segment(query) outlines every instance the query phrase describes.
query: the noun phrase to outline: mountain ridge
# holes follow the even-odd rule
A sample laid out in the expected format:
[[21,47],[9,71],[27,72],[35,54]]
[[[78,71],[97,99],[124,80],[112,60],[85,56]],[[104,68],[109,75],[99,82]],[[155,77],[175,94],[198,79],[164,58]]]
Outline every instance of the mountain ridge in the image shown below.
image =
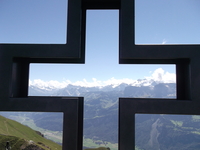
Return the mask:
[[87,88],[91,87],[92,88],[97,88],[102,90],[103,88],[110,87],[114,88],[119,86],[122,84],[126,84],[130,86],[138,86],[136,87],[145,86],[153,86],[160,83],[175,83],[175,81],[171,82],[173,81],[158,80],[155,80],[151,78],[139,79],[135,80],[129,79],[117,79],[111,78],[111,79],[109,82],[105,83],[104,82],[101,84],[95,81],[91,82],[89,83],[91,84],[86,84],[89,82],[87,82],[84,84],[82,84],[79,82],[72,83],[68,81],[64,82],[66,81],[61,82],[55,81],[46,81],[46,82],[39,79],[37,79],[33,81],[29,81],[29,87],[36,87],[42,90],[51,91],[58,89],[68,88],[71,86],[83,87]]
[[[102,91],[106,92],[111,91],[119,91],[117,92],[123,91],[128,87],[135,87],[135,89],[137,89],[141,90],[141,88],[145,88],[150,90],[148,91],[151,91],[157,88],[159,84],[160,85],[166,85],[166,86],[165,90],[170,84],[173,85],[177,84],[175,83],[164,83],[160,81],[155,81],[151,79],[147,80],[148,79],[140,79],[135,81],[134,85],[133,83],[127,84],[128,83],[113,84],[102,86],[92,86],[94,87],[81,86],[69,84],[65,87],[59,88],[54,88],[50,90],[48,89],[50,89],[46,84],[46,88],[41,87],[36,85],[30,85],[29,88],[29,96],[81,96],[85,95],[82,93],[91,92],[95,92]],[[174,86],[172,90],[175,91],[171,93],[171,97],[175,97],[176,90],[176,86]],[[154,94],[155,95],[149,95],[149,97],[153,97],[158,98],[158,95]],[[128,96],[133,97],[133,93],[132,95],[129,94]],[[126,95],[121,95],[126,97],[127,95],[125,94]],[[163,86],[160,88],[164,88]],[[172,88],[172,86],[171,87],[168,88],[171,88]],[[134,97],[136,96],[135,94]]]
[[[84,97],[84,138],[86,142],[86,147],[107,146],[115,150],[118,142],[118,103],[119,97],[124,97],[147,98],[176,98],[176,83],[164,83],[160,81],[149,80],[145,79],[141,79],[136,82],[141,84],[134,86],[132,84],[122,83],[118,85],[109,85],[102,87],[98,86],[91,87],[87,87],[69,84],[67,87],[52,89],[51,90],[31,85],[29,89],[29,96],[56,96],[60,97],[65,96],[80,96]],[[55,128],[58,124],[62,128],[62,117],[58,115],[52,117],[37,113],[33,116],[27,116],[30,120],[34,120],[34,122],[37,126],[41,128],[46,129],[53,131],[59,131],[63,129]],[[52,122],[53,123],[48,123],[50,117]]]
[[[117,137],[118,123],[118,101],[119,97],[124,97],[147,98],[167,98],[176,99],[176,83],[162,83],[151,80],[151,84],[148,86],[142,86],[144,85],[148,85],[144,82],[147,80],[139,80],[138,82],[143,83],[138,86],[133,86],[130,84],[123,83],[119,85],[114,87],[113,85],[106,86],[102,88],[96,87],[86,87],[71,85],[67,87],[54,91],[48,96],[80,96],[84,97],[84,138],[95,139],[94,141],[97,141],[101,139],[104,141],[108,141],[112,143],[116,143],[118,139]],[[31,94],[31,88],[30,90],[30,96]],[[41,93],[37,95],[43,95]],[[44,127],[43,125],[39,127]],[[97,130],[100,128],[102,130]],[[53,128],[50,129],[53,130]]]

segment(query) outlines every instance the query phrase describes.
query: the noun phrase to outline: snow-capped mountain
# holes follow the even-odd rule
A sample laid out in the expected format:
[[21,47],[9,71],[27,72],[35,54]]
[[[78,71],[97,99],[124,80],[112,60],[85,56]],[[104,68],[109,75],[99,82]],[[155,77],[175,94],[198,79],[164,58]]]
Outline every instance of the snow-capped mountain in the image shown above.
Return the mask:
[[[84,97],[84,137],[87,138],[93,139],[94,137],[98,137],[97,140],[103,140],[115,143],[117,142],[117,133],[118,125],[117,127],[118,117],[118,103],[119,97],[126,97],[149,98],[176,98],[176,83],[165,83],[160,81],[156,81],[152,79],[140,79],[128,84],[128,83],[113,84],[102,86],[85,86],[69,84],[62,88],[49,88],[46,85],[44,89],[35,85],[29,85],[29,95],[32,96],[79,96]],[[48,127],[52,130],[54,129],[53,126]],[[108,133],[107,128],[111,129]],[[93,132],[90,132],[92,128]]]
[[135,80],[132,82],[128,84],[129,83],[121,83],[113,84],[102,86],[92,86],[94,87],[88,86],[82,86],[70,84],[68,84],[64,87],[65,86],[58,87],[46,84],[43,85],[45,86],[31,85],[29,87],[29,96],[83,96],[88,92],[107,92],[116,91],[121,92],[121,96],[119,97],[144,97],[165,98],[169,97],[171,98],[175,98],[176,94],[176,84],[174,83],[164,83],[161,81],[156,81],[152,79],[138,79],[140,80]]
[[[120,97],[148,98],[176,98],[176,83],[172,80],[165,80],[163,76],[158,76],[158,78],[149,78],[134,80],[128,79],[118,80],[113,78],[103,84],[98,81],[94,79],[92,83],[86,82],[87,81],[72,83],[66,80],[65,82],[51,81],[45,82],[41,80],[35,80],[29,83],[29,96],[79,96],[84,97],[84,138],[93,139],[93,142],[106,141],[112,143],[117,143],[118,139],[118,101]],[[49,116],[45,116],[42,112],[42,114],[37,114],[35,122],[38,126],[42,128],[47,129],[54,131],[59,129],[55,129],[55,125],[60,125],[62,128],[62,117],[60,117],[56,114],[53,119],[49,120]],[[32,119],[35,119],[31,116],[28,116]],[[38,119],[38,115],[40,115],[40,119]],[[50,124],[48,120],[52,122]],[[39,122],[44,122],[42,124]],[[58,120],[58,122],[54,121]]]

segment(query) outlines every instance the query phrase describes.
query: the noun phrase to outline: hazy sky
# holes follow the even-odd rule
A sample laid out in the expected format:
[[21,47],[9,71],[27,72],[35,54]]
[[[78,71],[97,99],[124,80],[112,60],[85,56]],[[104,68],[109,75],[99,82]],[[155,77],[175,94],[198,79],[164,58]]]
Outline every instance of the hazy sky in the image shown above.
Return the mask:
[[[166,72],[175,73],[175,67],[168,65],[118,65],[118,51],[119,39],[118,32],[119,28],[118,23],[119,19],[118,10],[87,10],[87,16],[86,39],[86,63],[81,65],[69,64],[55,65],[35,64],[31,64],[30,80],[39,79],[46,81],[52,80],[56,80],[60,82],[66,80],[74,81],[86,79],[88,81],[92,81],[92,77],[98,80],[107,80],[113,77],[117,79],[127,78],[134,79],[142,79],[148,76],[151,76],[156,69],[161,68]],[[66,8],[67,2],[64,0],[43,0],[39,1],[31,0],[0,0],[0,43],[65,43],[66,39]],[[200,12],[199,8],[200,4],[200,0],[136,0],[136,44],[172,44],[181,43],[188,44],[200,43],[199,29],[200,23],[199,16]]]

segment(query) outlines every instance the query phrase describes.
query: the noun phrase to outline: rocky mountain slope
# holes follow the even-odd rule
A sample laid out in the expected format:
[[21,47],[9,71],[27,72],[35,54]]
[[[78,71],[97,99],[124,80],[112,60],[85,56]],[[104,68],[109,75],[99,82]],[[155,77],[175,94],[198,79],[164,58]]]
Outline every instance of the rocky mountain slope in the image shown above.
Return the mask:
[[175,150],[179,149],[184,150],[199,150],[200,148],[199,139],[200,141],[200,118],[199,116],[189,115],[165,115],[145,114],[138,114],[140,115],[136,115],[136,129],[135,127],[136,135],[136,144],[139,149],[146,150]]

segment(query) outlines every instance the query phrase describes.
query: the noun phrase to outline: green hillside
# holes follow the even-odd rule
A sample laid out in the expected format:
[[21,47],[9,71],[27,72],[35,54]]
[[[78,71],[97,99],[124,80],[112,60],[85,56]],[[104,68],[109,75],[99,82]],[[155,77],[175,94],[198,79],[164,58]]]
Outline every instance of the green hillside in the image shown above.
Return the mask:
[[32,146],[33,147],[36,149],[41,150],[61,150],[62,148],[61,146],[43,137],[35,131],[30,128],[19,123],[15,121],[8,119],[4,117],[0,116],[0,140],[1,146],[0,144],[0,149],[4,149],[7,141],[9,141],[12,148],[12,150],[16,149],[17,150],[30,150]]

